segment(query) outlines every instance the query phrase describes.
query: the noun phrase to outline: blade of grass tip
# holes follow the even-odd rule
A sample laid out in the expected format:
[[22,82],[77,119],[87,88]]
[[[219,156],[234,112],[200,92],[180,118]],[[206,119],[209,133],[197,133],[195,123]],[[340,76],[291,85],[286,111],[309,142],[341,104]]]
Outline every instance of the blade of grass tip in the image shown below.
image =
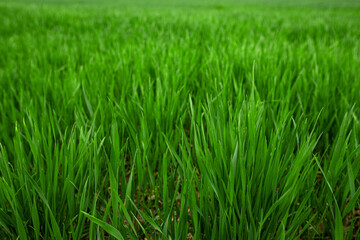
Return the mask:
[[147,236],[147,233],[145,229],[142,225],[140,221],[138,219],[132,211],[131,213],[132,215],[135,220],[138,224],[145,235]]
[[297,207],[295,215],[293,218],[292,225],[291,227],[288,227],[287,232],[287,239],[293,239],[296,233],[296,229],[300,227],[306,220],[309,216],[310,215],[310,211],[306,206],[308,203],[310,198],[313,194],[312,190],[311,192],[310,190],[307,195],[300,201],[302,201],[299,207]]
[[26,231],[24,227],[24,224],[19,214],[16,206],[14,205],[18,202],[14,200],[16,199],[14,189],[10,187],[4,179],[0,178],[0,186],[5,196],[8,200],[9,201],[11,201],[10,205],[13,210],[16,222],[16,229],[19,236],[21,240],[25,240],[29,239],[27,237]]
[[136,231],[135,227],[129,214],[126,207],[120,197],[121,196],[118,196],[118,200],[120,204],[120,207],[124,214],[126,219],[128,222],[128,223],[137,237],[138,237]]
[[127,200],[129,200],[132,204],[136,210],[141,216],[142,217],[156,230],[160,233],[163,234],[162,230],[160,228],[153,220],[153,219],[148,216],[144,213],[141,212],[137,207],[133,201],[128,197],[127,196]]
[[109,171],[110,183],[110,191],[111,199],[113,206],[113,217],[112,222],[115,227],[119,226],[118,225],[118,199],[117,197],[119,193],[118,192],[118,183],[119,185],[118,171],[119,167],[118,166],[118,162],[120,158],[120,142],[119,138],[118,125],[116,121],[114,121],[111,126],[111,132],[112,146],[111,151]]
[[168,177],[167,178],[168,168],[168,158],[167,158],[164,156],[162,160],[162,172],[163,190],[163,208],[165,213],[168,213],[168,181],[167,183]]
[[335,220],[335,239],[340,240],[342,240],[344,236],[343,226],[342,217],[340,210],[336,201],[336,205]]
[[[125,206],[127,207],[128,205],[126,201],[126,196],[129,196],[130,197],[132,190],[132,184],[134,172],[135,164],[134,164],[131,169],[130,177],[129,177],[126,188],[125,201]],[[136,150],[135,155],[136,158],[136,154],[138,153],[138,150]]]
[[15,212],[16,219],[17,229],[19,232],[19,236],[21,240],[25,240],[29,239],[27,237],[26,231],[24,227],[24,224],[21,219],[17,211],[13,211]]
[[[9,233],[10,233],[10,227],[12,224],[10,221],[8,214],[6,213],[2,210],[0,210],[0,227],[3,227],[3,231],[4,230]],[[0,183],[0,188],[1,186],[1,181]],[[2,204],[4,203],[3,201]],[[0,193],[1,195],[1,191]]]
[[82,90],[84,97],[85,102],[91,118],[93,115],[93,109],[86,95],[84,87],[82,85]]
[[33,185],[36,191],[39,195],[39,196],[44,203],[47,208],[48,208],[50,216],[51,224],[52,228],[54,232],[55,238],[59,240],[62,239],[59,226],[57,223],[54,215],[47,200],[45,196],[42,192],[38,187],[34,185],[34,182]]
[[358,202],[358,201],[360,194],[360,186],[358,189],[352,197],[349,202],[345,208],[343,212],[343,215],[344,217],[348,215],[355,207],[355,206]]
[[355,194],[355,192],[354,175],[352,169],[352,165],[350,159],[351,158],[347,158],[346,160],[347,164],[347,172],[349,184],[350,192],[350,196],[352,199]]
[[[89,197],[88,193],[87,195],[88,189],[88,177],[85,181],[85,182],[79,191],[80,193],[81,191],[80,203],[79,207],[80,213],[81,213],[81,210],[87,209],[87,208]],[[79,215],[77,220],[76,231],[75,233],[77,237],[81,236],[84,229],[85,221],[85,217],[81,214],[80,214]]]
[[58,226],[57,222],[45,196],[41,190],[36,184],[30,176],[28,174],[28,178],[30,181],[35,190],[38,194],[41,199],[44,203],[47,208],[48,208],[50,216],[52,229],[55,237],[57,240],[61,240],[62,238],[59,226]]
[[83,211],[81,211],[86,217],[94,223],[100,226],[101,228],[112,236],[119,240],[124,240],[124,238],[120,232],[120,231],[115,228],[109,224],[104,221],[101,220]]
[[169,143],[169,142],[165,134],[163,132],[162,134],[165,140],[165,142],[167,146],[169,151],[173,158],[175,158],[175,159],[178,163],[182,170],[184,171],[184,165],[181,159],[174,149],[173,148]]
[[261,229],[266,220],[272,213],[276,208],[276,207],[280,205],[287,195],[289,195],[293,189],[293,187],[290,188],[271,206],[271,207],[265,216],[260,222],[260,229]]
[[344,236],[343,227],[343,225],[341,213],[339,208],[338,203],[333,192],[330,184],[319,162],[316,157],[314,158],[321,172],[322,173],[326,183],[332,195],[335,202],[335,235],[335,239],[340,240],[342,240]]
[[32,220],[34,227],[34,228],[36,239],[40,239],[40,223],[39,219],[38,210],[36,205],[37,203],[35,195],[33,197],[33,202],[31,212]]
[[233,205],[233,201],[235,189],[234,190],[235,182],[235,173],[237,165],[238,155],[238,143],[237,141],[235,151],[232,160],[232,166],[230,168],[229,184],[230,190],[229,188],[230,194],[229,201],[231,206]]
[[[293,238],[295,240],[300,238],[302,234],[306,231],[311,224],[313,220],[314,220],[317,215],[317,213],[315,213],[309,220],[299,233],[297,237]],[[318,232],[317,234],[319,234]]]

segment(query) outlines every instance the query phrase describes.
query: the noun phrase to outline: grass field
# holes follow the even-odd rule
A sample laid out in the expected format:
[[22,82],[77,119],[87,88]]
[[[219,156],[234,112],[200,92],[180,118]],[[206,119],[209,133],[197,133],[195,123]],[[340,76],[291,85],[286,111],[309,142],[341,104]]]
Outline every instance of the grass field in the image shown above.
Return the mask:
[[141,1],[28,1],[0,1],[0,239],[275,239],[360,239],[360,1],[242,1]]

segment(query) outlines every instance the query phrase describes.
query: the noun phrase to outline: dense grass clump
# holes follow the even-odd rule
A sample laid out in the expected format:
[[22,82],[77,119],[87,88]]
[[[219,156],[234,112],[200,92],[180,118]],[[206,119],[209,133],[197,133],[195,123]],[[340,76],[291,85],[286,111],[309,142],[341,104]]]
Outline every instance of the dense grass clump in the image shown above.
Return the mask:
[[360,239],[360,203],[360,5],[355,2],[303,3],[274,1],[266,4],[229,1],[225,3],[197,1],[184,3],[159,1],[147,2],[118,2],[24,1],[0,3],[0,239],[301,239]]

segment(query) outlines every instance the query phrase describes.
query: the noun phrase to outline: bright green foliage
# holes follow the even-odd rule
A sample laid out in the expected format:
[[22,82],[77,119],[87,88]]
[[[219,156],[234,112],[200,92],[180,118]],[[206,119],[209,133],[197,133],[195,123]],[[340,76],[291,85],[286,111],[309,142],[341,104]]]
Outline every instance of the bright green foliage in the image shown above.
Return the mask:
[[278,1],[266,4],[230,1],[222,3],[198,1],[184,3],[160,1],[150,3],[108,2],[73,3],[69,1],[0,2],[0,239],[7,239],[306,239],[360,239],[360,122],[360,4],[354,1],[330,1],[326,3],[282,3]]

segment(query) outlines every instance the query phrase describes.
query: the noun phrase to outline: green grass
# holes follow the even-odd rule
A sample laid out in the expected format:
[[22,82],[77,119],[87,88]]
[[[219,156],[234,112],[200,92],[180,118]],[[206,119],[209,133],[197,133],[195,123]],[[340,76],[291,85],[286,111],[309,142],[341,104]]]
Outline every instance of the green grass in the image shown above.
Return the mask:
[[360,5],[357,1],[301,2],[237,2],[233,1],[208,3],[199,0],[182,3],[178,1],[126,2],[16,1],[2,1],[0,5],[0,239],[295,239],[360,239],[360,27]]

